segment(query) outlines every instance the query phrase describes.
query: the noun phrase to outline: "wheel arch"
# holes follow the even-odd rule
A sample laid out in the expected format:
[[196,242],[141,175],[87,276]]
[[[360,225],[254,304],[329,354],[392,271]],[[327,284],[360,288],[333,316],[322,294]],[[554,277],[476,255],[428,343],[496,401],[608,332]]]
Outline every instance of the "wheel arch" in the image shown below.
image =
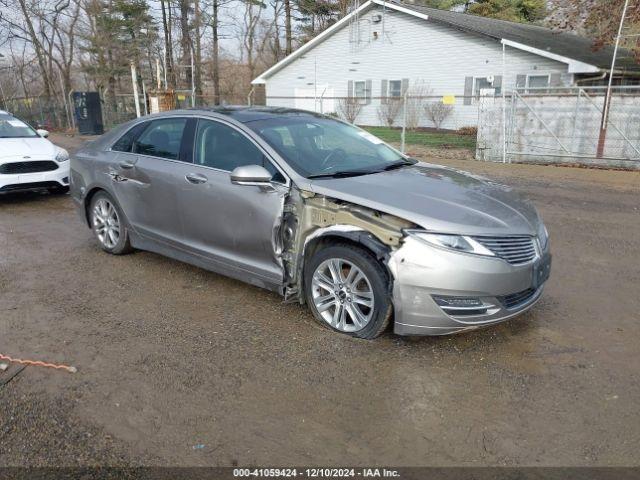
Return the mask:
[[391,252],[391,248],[385,244],[368,231],[361,229],[334,229],[328,228],[326,231],[316,234],[305,243],[302,265],[300,269],[300,291],[304,291],[305,286],[303,273],[309,261],[318,250],[328,246],[343,243],[348,243],[361,248],[371,253],[382,266],[387,275],[389,292],[393,290],[393,276],[388,266],[388,259]]
[[88,191],[84,197],[83,202],[84,216],[87,226],[91,228],[91,224],[89,212],[91,202],[94,196],[101,191],[106,193],[110,195],[108,191],[104,188],[100,186],[94,186]]

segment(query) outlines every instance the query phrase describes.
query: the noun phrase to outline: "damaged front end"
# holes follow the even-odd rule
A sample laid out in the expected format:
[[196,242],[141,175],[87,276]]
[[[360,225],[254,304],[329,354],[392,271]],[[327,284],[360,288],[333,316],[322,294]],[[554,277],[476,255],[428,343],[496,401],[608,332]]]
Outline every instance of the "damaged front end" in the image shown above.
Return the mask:
[[386,266],[391,254],[401,246],[405,234],[404,230],[416,227],[413,223],[394,216],[340,200],[293,188],[285,200],[280,231],[281,247],[281,259],[284,271],[283,293],[286,301],[298,301],[304,304],[303,285],[303,273],[305,262],[319,246],[328,241],[342,239],[357,243],[374,253],[377,259]]
[[[543,284],[531,288],[531,263],[515,266],[496,257],[464,254],[454,250],[435,247],[420,240],[420,236],[415,234],[417,226],[408,220],[349,202],[293,187],[284,199],[282,217],[278,231],[279,245],[277,253],[284,272],[282,291],[286,301],[305,303],[304,267],[316,251],[332,242],[347,241],[360,245],[372,253],[387,270],[389,281],[389,292],[394,308],[394,333],[402,335],[442,335],[465,331],[504,321],[527,310],[538,301],[542,293]],[[533,264],[534,269],[550,255],[544,250]]]

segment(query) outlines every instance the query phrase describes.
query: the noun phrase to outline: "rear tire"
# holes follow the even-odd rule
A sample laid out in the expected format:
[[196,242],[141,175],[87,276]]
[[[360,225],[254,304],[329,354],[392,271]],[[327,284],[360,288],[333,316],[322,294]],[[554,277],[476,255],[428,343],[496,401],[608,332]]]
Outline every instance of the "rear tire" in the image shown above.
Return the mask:
[[311,311],[318,322],[332,330],[362,339],[373,339],[383,333],[388,326],[392,313],[392,303],[389,292],[389,279],[386,271],[377,259],[367,250],[348,243],[341,243],[328,246],[315,252],[305,267],[304,280],[305,297]]
[[89,209],[89,217],[91,228],[101,248],[108,253],[115,255],[120,255],[130,253],[133,249],[130,243],[128,225],[124,214],[120,208],[110,195],[104,191],[100,191],[94,195],[91,201]]

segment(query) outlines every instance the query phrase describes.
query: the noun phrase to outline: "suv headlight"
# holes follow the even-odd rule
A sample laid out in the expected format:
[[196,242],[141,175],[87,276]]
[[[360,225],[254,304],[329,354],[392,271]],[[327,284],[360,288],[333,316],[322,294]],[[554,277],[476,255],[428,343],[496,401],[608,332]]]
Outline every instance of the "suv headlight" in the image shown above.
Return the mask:
[[487,256],[495,256],[494,253],[472,238],[468,236],[447,234],[443,234],[420,231],[408,231],[407,233],[416,238],[433,246],[461,252]]
[[57,154],[56,152],[55,160],[60,163],[64,162],[69,160],[69,156],[68,152],[64,149],[58,147]]

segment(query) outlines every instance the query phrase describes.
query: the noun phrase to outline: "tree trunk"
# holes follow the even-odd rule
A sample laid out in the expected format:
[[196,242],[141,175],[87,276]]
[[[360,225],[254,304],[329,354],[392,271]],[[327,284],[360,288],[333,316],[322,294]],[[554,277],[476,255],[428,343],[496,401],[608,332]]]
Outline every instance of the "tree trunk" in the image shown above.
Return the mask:
[[188,88],[191,88],[192,78],[193,73],[190,67],[192,58],[192,45],[189,24],[189,8],[190,0],[179,0],[180,12],[181,41],[182,55],[182,65],[186,72],[185,79]]
[[19,2],[34,48],[42,75],[44,90],[43,92],[46,99],[50,99],[51,93],[51,84],[49,74],[46,65],[46,59],[45,59],[42,45],[39,40],[34,28],[31,18],[26,5],[25,0],[19,0]]
[[290,0],[284,0],[285,14],[285,25],[286,47],[285,54],[288,55],[292,53],[292,24],[291,5]]
[[274,58],[276,62],[280,60],[281,56],[280,30],[279,18],[280,12],[280,4],[278,0],[273,2],[274,16],[273,22],[274,30],[274,37],[273,50]]
[[195,92],[197,96],[202,96],[202,81],[201,62],[202,58],[201,53],[201,41],[200,37],[201,33],[201,23],[200,0],[194,0],[194,24],[195,46],[194,72],[195,76]]
[[213,30],[213,76],[212,74],[214,97],[214,105],[220,105],[220,86],[219,43],[219,38],[218,34],[219,24],[218,14],[219,4],[219,0],[213,0],[212,28]]
[[162,15],[163,28],[164,32],[165,52],[165,67],[168,86],[171,88],[175,88],[175,80],[173,68],[173,56],[171,36],[170,11],[169,12],[169,22],[167,19],[167,13],[165,9],[165,0],[160,0]]

